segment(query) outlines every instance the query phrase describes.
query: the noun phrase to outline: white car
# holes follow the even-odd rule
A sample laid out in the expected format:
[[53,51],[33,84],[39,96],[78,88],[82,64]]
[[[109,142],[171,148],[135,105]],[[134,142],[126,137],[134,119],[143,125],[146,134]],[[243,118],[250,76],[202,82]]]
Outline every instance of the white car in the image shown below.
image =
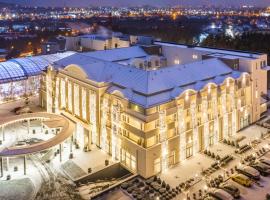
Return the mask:
[[260,175],[259,171],[249,166],[243,166],[239,167],[235,170],[238,171],[240,173],[245,175],[252,179],[259,180],[260,180]]
[[227,192],[221,189],[216,189],[212,188],[208,190],[208,193],[209,195],[214,197],[215,198],[222,200],[234,200],[233,196]]

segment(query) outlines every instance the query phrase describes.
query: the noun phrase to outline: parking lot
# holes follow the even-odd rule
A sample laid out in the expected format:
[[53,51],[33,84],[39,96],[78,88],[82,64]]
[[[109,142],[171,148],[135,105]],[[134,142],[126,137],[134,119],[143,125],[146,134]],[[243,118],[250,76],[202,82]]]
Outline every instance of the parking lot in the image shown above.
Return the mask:
[[[182,163],[170,169],[165,173],[161,174],[160,178],[173,187],[176,187],[185,184],[189,187],[182,187],[182,192],[174,198],[183,200],[188,199],[200,199],[200,193],[203,197],[212,187],[210,183],[216,178],[222,176],[223,182],[237,187],[240,191],[241,195],[240,199],[246,200],[261,199],[265,199],[266,194],[270,192],[270,175],[266,177],[261,176],[261,180],[254,182],[250,188],[245,187],[237,183],[230,179],[231,175],[237,174],[235,167],[239,168],[250,163],[247,157],[253,157],[257,160],[261,158],[265,158],[270,160],[270,136],[267,129],[257,125],[253,125],[237,133],[236,137],[232,140],[236,141],[239,140],[238,146],[221,142],[219,144],[212,147],[207,151],[214,152],[216,157],[218,154],[221,159],[222,160],[218,161],[205,151],[196,155]],[[223,158],[227,156],[233,157],[225,164],[221,164]],[[237,150],[245,146],[249,146],[241,153],[236,153]],[[215,162],[218,165],[217,169],[211,168]]]

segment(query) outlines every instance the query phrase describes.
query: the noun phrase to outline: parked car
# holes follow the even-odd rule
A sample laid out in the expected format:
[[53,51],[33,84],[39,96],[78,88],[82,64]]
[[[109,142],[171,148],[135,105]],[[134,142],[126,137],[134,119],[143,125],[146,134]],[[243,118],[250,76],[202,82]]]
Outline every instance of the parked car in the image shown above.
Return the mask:
[[251,187],[252,183],[252,181],[246,176],[242,174],[235,174],[237,175],[233,175],[231,178],[232,180],[246,187]]
[[15,114],[18,115],[29,113],[32,113],[31,109],[27,106],[23,106],[25,107],[21,107],[15,111]]
[[214,197],[220,200],[232,200],[234,199],[232,195],[225,191],[221,189],[218,189],[212,188],[208,190],[209,197],[210,196]]
[[235,198],[240,198],[240,192],[239,188],[236,187],[236,186],[229,184],[224,184],[220,186],[220,190],[221,189],[227,192],[233,196]]
[[267,165],[263,163],[259,162],[251,165],[249,165],[259,171],[262,176],[268,176],[270,173],[270,166]]
[[237,172],[247,176],[252,179],[256,180],[260,180],[260,175],[259,171],[249,166],[240,166],[242,167],[238,167],[236,170]]
[[270,166],[270,160],[265,158],[263,158],[258,161],[262,163],[263,163],[269,166]]

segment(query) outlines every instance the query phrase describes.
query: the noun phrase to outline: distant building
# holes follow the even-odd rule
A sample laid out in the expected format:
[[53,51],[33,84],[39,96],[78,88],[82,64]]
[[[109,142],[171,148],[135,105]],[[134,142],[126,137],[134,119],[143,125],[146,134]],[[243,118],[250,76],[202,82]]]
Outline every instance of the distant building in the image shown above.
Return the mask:
[[64,37],[56,37],[58,38],[53,38],[48,41],[41,44],[42,54],[52,54],[56,53],[63,52],[67,49],[65,48],[66,42],[66,38]]
[[8,53],[9,52],[5,49],[0,49],[0,61],[4,61]]
[[145,36],[134,36],[124,35],[120,33],[114,33],[105,35],[97,34],[91,34],[72,37],[67,37],[66,40],[66,50],[79,51],[83,51],[104,50],[118,48],[122,48],[132,46],[130,45],[143,44],[148,45],[153,44],[154,40],[153,37]]
[[84,51],[95,50],[103,50],[117,48],[129,47],[130,46],[130,42],[124,38],[122,37],[112,35],[112,36],[103,35],[95,34],[87,34],[89,35],[85,35],[73,37],[67,37],[66,48],[68,50]]

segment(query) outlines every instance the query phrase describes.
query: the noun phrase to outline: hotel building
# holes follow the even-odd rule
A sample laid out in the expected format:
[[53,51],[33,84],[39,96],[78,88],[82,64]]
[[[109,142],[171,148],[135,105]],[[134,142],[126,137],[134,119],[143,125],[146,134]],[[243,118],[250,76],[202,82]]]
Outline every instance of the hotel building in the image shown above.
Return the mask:
[[236,139],[238,131],[260,119],[267,109],[266,102],[263,97],[267,94],[267,73],[265,69],[267,65],[267,55],[261,54],[195,47],[166,43],[157,42],[151,45],[138,46],[116,49],[82,53],[76,53],[55,62],[42,73],[40,95],[40,104],[49,112],[60,113],[70,119],[76,126],[74,138],[81,149],[89,150],[94,144],[106,152],[128,169],[145,177],[149,177],[165,171],[171,167],[225,139]]

